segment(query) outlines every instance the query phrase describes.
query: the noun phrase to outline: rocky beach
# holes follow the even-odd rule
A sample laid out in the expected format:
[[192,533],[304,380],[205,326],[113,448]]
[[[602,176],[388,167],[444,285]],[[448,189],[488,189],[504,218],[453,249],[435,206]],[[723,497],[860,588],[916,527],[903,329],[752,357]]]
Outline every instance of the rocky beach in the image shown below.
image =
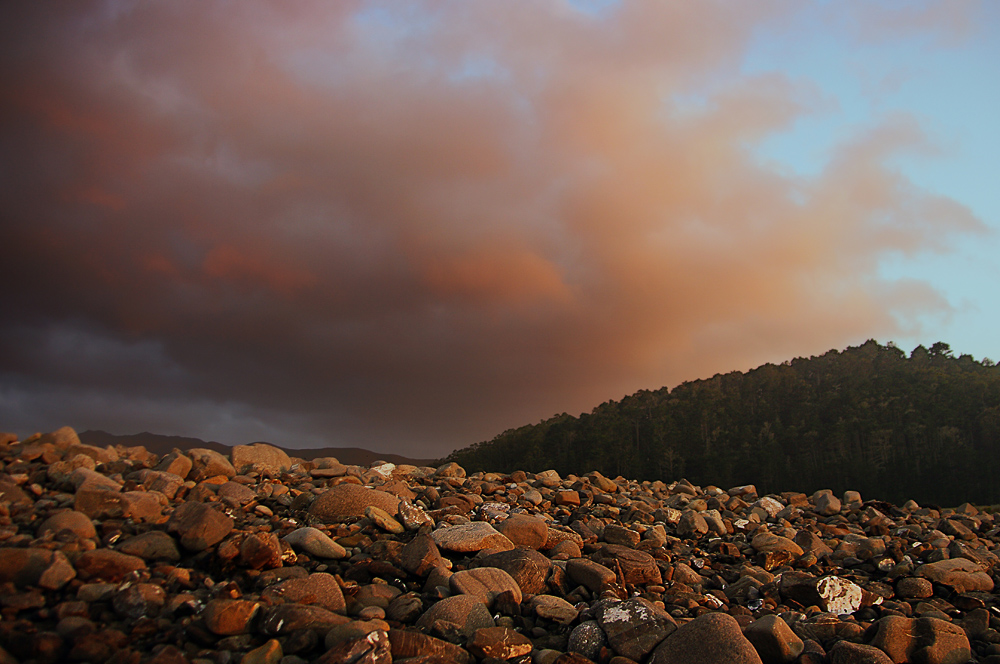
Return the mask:
[[1000,662],[1000,609],[996,588],[1000,522],[968,502],[951,508],[889,503],[852,491],[758,495],[755,486],[695,486],[685,480],[639,482],[592,473],[561,476],[555,472],[469,473],[453,462],[434,468],[390,464],[346,465],[331,457],[302,460],[266,444],[233,447],[228,455],[209,449],[176,449],[161,456],[139,447],[85,445],[69,427],[24,439],[0,433],[0,664],[76,662],[131,664],[287,664],[531,662],[535,664],[881,663],[950,664]]

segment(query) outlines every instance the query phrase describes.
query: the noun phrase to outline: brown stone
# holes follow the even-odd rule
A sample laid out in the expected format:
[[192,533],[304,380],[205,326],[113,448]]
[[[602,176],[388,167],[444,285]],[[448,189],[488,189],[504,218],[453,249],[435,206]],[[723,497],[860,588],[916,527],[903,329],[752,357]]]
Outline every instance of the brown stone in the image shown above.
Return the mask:
[[237,445],[232,448],[230,455],[232,465],[239,473],[246,470],[259,468],[273,473],[286,472],[291,468],[291,461],[287,453],[281,449],[265,443],[255,443],[251,445]]
[[222,636],[230,636],[249,632],[252,619],[260,609],[260,604],[254,601],[239,599],[218,598],[209,601],[201,612],[201,616],[205,623],[206,628],[214,634]]
[[333,626],[347,623],[351,620],[343,615],[328,610],[320,606],[308,604],[287,603],[267,608],[264,612],[260,625],[260,629],[265,635],[274,636],[288,634],[301,630],[312,630],[324,635]]
[[469,642],[467,647],[473,654],[482,659],[489,658],[503,660],[507,660],[529,654],[532,650],[532,642],[525,636],[508,627],[487,627],[476,630]]
[[743,635],[737,622],[732,616],[722,613],[706,613],[679,627],[656,647],[646,664],[716,664],[721,661],[730,664],[763,664],[753,645]]
[[431,535],[437,546],[443,550],[461,553],[477,552],[486,549],[509,550],[514,548],[513,544],[505,537],[494,529],[489,523],[480,521],[471,522],[434,530]]
[[971,656],[971,648],[965,631],[959,626],[937,618],[925,617],[913,619],[900,616],[885,616],[869,627],[864,636],[867,643],[880,649],[896,664],[907,662],[918,662],[922,664],[965,664]]
[[122,580],[130,573],[147,567],[145,561],[138,557],[121,553],[108,549],[96,549],[82,554],[76,559],[75,566],[77,572],[81,579],[85,580],[100,579],[111,582],[117,582]]
[[449,580],[451,591],[455,593],[474,596],[491,608],[497,596],[505,592],[511,592],[519,605],[522,598],[522,592],[515,580],[504,570],[493,567],[478,567],[472,569],[464,570],[454,573]]
[[661,574],[655,560],[650,554],[619,545],[608,544],[601,547],[594,555],[595,561],[600,563],[611,569],[621,569],[624,582],[637,585],[654,584],[662,583]]
[[873,646],[843,641],[839,641],[833,645],[829,653],[830,664],[893,664],[891,659],[884,652]]
[[541,519],[523,514],[513,514],[496,526],[497,530],[506,537],[516,546],[522,546],[537,550],[545,545],[548,535],[548,525]]
[[181,558],[181,554],[175,539],[164,531],[153,530],[121,541],[115,549],[119,552],[139,557],[147,561],[157,561],[178,562]]
[[604,565],[585,558],[574,558],[567,561],[566,572],[568,577],[578,584],[584,585],[593,592],[598,592],[604,585],[616,582],[616,573]]
[[973,591],[991,592],[994,587],[993,579],[975,563],[964,558],[952,558],[922,565],[916,569],[915,574],[951,588],[956,592],[961,593]]
[[261,594],[262,599],[273,603],[284,602],[289,602],[313,604],[333,612],[344,612],[346,605],[342,590],[333,575],[321,572],[310,574],[307,578],[289,579],[268,587]]
[[61,552],[57,552],[46,549],[34,548],[17,549],[4,547],[0,549],[0,583],[12,582],[21,587],[38,584],[40,579],[47,569],[55,563],[58,557],[66,558]]
[[332,486],[310,504],[309,513],[326,523],[336,523],[348,517],[359,517],[364,516],[364,509],[371,505],[382,509],[390,514],[396,514],[400,498],[388,493],[358,485],[345,483]]
[[557,505],[576,507],[580,506],[580,497],[578,492],[574,490],[561,490],[556,492],[553,502]]
[[279,539],[274,533],[262,532],[251,534],[245,537],[240,544],[239,551],[239,562],[241,566],[256,569],[269,569],[282,566],[282,551]]
[[192,469],[188,475],[189,479],[198,482],[210,478],[220,476],[231,478],[236,475],[236,471],[228,459],[223,455],[213,450],[205,448],[192,448],[187,451],[187,456],[192,460]]
[[751,546],[758,552],[766,553],[778,551],[788,553],[796,557],[803,555],[803,549],[792,540],[785,537],[766,532],[761,532],[754,536],[751,542]]
[[604,632],[611,647],[618,654],[636,661],[641,661],[666,638],[677,629],[677,624],[671,616],[644,598],[633,598],[606,607],[598,614],[598,623]]
[[436,621],[443,621],[454,624],[461,633],[467,637],[471,637],[477,629],[484,627],[491,627],[495,626],[487,606],[474,597],[469,595],[455,595],[441,600],[432,605],[418,620],[416,626],[430,629]]
[[483,557],[479,562],[482,566],[499,568],[508,573],[516,582],[522,593],[529,594],[537,594],[545,592],[547,588],[546,580],[552,564],[550,560],[540,553],[532,549],[522,548],[516,548],[512,550],[500,552]]
[[783,619],[776,615],[766,615],[754,621],[744,630],[744,634],[753,645],[764,664],[788,664],[796,660],[803,650],[804,646],[802,639],[797,636]]
[[202,551],[220,542],[233,530],[234,520],[220,510],[213,508],[210,504],[194,502],[186,502],[177,507],[167,522],[166,527],[168,532],[175,533],[179,536],[181,545],[186,549],[193,551]]
[[37,533],[37,537],[43,537],[48,533],[55,535],[63,531],[68,531],[77,537],[87,539],[96,538],[97,534],[96,529],[91,519],[81,512],[67,509],[52,515],[39,526]]
[[166,601],[166,594],[162,587],[151,583],[128,584],[114,595],[112,604],[116,613],[127,620],[135,621],[141,618],[156,618]]
[[452,662],[459,664],[469,664],[471,658],[468,652],[459,646],[420,632],[400,629],[394,629],[389,632],[389,637],[393,659],[398,660],[415,658],[419,656],[436,657],[435,661]]

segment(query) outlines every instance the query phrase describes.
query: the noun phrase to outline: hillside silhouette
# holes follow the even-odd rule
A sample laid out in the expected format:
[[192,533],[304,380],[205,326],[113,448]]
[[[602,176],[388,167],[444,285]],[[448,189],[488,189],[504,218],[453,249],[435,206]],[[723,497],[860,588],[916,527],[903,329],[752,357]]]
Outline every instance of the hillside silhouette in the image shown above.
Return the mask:
[[911,499],[950,506],[969,499],[983,505],[1000,503],[1000,370],[989,358],[977,362],[971,355],[954,356],[948,344],[937,342],[928,349],[919,345],[909,356],[893,345],[870,340],[860,346],[740,372],[733,372],[654,391],[640,391],[619,401],[609,401],[576,418],[564,413],[538,423],[506,431],[494,438],[454,452],[447,458],[473,471],[541,470],[552,468],[564,474],[598,470],[606,475],[669,480],[684,477],[695,483],[727,487],[753,483],[760,492],[852,489],[898,503]]

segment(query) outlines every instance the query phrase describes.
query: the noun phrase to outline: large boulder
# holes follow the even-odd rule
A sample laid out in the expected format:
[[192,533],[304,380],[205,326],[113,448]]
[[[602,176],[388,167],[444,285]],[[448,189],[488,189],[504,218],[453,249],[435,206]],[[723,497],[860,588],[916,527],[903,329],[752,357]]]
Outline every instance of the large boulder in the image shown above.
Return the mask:
[[354,484],[343,483],[333,486],[314,500],[309,508],[309,513],[326,523],[335,523],[350,517],[361,517],[365,515],[365,508],[371,506],[377,507],[392,515],[397,513],[400,499],[394,495],[381,491]]

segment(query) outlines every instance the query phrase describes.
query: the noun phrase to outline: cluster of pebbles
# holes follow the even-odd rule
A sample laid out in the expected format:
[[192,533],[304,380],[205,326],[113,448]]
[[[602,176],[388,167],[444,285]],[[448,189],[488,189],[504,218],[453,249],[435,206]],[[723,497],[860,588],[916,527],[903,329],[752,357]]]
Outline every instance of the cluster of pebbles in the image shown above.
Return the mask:
[[954,509],[922,508],[912,501],[900,506],[827,491],[760,496],[753,485],[731,488],[607,478],[598,473],[561,477],[555,471],[469,474],[453,462],[437,468],[392,465],[346,466],[331,457],[304,461],[264,444],[234,447],[229,457],[207,449],[176,450],[160,458],[140,447],[96,447],[82,444],[71,428],[23,439],[0,433],[0,663],[113,662],[123,664],[297,664],[475,662],[642,664],[731,662],[820,664],[877,663],[955,664],[1000,661],[1000,604],[994,592],[1000,524],[968,503]]

